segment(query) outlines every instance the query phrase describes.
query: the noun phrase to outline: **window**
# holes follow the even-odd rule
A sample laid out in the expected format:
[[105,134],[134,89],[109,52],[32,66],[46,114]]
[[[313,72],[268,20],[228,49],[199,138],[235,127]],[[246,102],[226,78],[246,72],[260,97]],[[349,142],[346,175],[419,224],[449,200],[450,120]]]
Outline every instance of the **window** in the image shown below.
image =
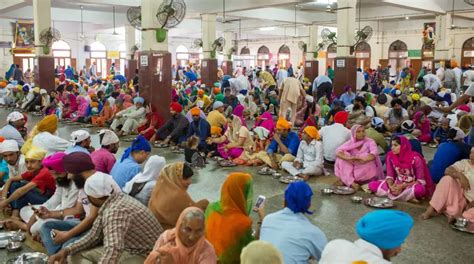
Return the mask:
[[91,59],[91,64],[96,63],[97,74],[103,77],[106,77],[108,72],[107,67],[107,59],[106,61],[107,53],[106,48],[102,43],[98,42],[95,42],[90,45],[91,49],[90,57]]
[[71,66],[71,49],[68,43],[62,40],[61,40],[54,42],[52,45],[52,52],[54,59],[54,63],[55,67],[60,66],[66,67],[67,66]]

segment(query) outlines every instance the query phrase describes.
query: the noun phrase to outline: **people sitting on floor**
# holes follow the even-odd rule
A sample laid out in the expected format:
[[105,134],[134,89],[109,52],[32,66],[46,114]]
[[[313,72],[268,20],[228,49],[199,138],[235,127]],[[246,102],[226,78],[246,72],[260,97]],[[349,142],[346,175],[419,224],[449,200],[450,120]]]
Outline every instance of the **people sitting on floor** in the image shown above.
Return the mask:
[[293,162],[286,161],[282,162],[281,167],[292,175],[303,178],[304,180],[308,180],[310,176],[318,176],[324,174],[324,168],[323,147],[320,138],[319,132],[316,127],[312,126],[307,126],[304,130],[302,135],[302,139],[299,145],[296,157]]
[[195,107],[190,110],[192,117],[192,121],[189,125],[187,133],[187,139],[188,139],[192,136],[197,136],[199,139],[198,147],[199,151],[206,152],[207,152],[207,145],[206,140],[209,138],[210,134],[210,124],[204,119],[200,117],[201,110],[199,108]]
[[137,128],[137,132],[141,135],[142,135],[148,140],[150,140],[156,133],[157,129],[158,129],[163,125],[164,121],[162,117],[157,113],[156,108],[152,105],[150,104],[146,106],[146,114],[144,123],[140,124],[141,125]]
[[1,136],[7,140],[15,140],[18,144],[20,147],[25,143],[24,136],[25,136],[24,131],[24,127],[26,122],[25,117],[22,113],[14,111],[15,112],[12,112],[8,115],[6,120],[7,124],[3,127],[0,130],[0,136]]
[[66,150],[72,144],[68,141],[56,135],[57,134],[58,120],[57,115],[48,115],[36,124],[25,143],[21,149],[22,153],[27,153],[31,147],[35,146],[42,149],[46,151],[46,156],[50,155],[56,152],[61,152]]
[[243,264],[266,263],[283,264],[284,260],[282,254],[270,243],[261,240],[257,240],[250,243],[244,248],[243,248],[242,252],[240,256],[240,263]]
[[[421,155],[423,155],[422,146],[420,142],[417,137],[416,137],[412,134],[413,130],[414,132],[415,126],[414,122],[410,120],[407,120],[402,123],[401,128],[401,132],[399,135],[402,135],[408,139],[410,144],[412,147],[412,149]],[[397,135],[396,133],[395,136],[397,136]]]
[[66,149],[64,153],[69,154],[75,152],[82,152],[88,154],[93,153],[94,149],[91,145],[91,140],[89,132],[85,130],[77,130],[71,133],[71,135],[73,145]]
[[170,110],[171,116],[169,120],[165,122],[165,124],[157,130],[155,135],[149,140],[156,143],[158,143],[177,145],[186,139],[185,138],[189,124],[189,123],[185,116],[181,114],[183,109],[181,105],[177,102],[173,102],[170,106]]
[[109,174],[112,170],[112,169],[116,162],[115,154],[116,154],[119,148],[119,144],[120,142],[118,137],[112,130],[104,129],[99,131],[99,140],[101,147],[93,152],[91,154],[91,158],[95,166],[96,170],[104,173]]
[[304,182],[296,182],[291,184],[285,189],[284,202],[284,209],[280,210],[265,217],[261,227],[260,240],[269,242],[273,245],[281,252],[284,257],[284,263],[307,263],[310,259],[319,261],[323,250],[327,242],[326,235],[317,227],[310,222],[304,215],[314,213],[308,210],[311,206],[311,200],[313,193],[310,186]]
[[431,127],[429,118],[427,118],[423,112],[419,111],[419,112],[415,113],[413,120],[415,125],[415,130],[411,133],[415,136],[416,136],[421,143],[424,144],[431,142],[432,138],[431,133]]
[[440,145],[442,143],[446,142],[448,139],[448,133],[450,129],[450,119],[446,118],[443,118],[440,122],[440,124],[435,130],[433,134],[433,140],[436,145]]
[[225,107],[223,103],[219,101],[215,101],[213,105],[213,111],[209,112],[207,116],[207,120],[210,126],[216,126],[221,128],[225,127],[227,123],[227,119],[226,118],[223,114],[225,109]]
[[359,239],[354,242],[341,239],[335,239],[327,244],[322,253],[320,264],[339,263],[355,263],[359,262],[389,264],[392,258],[401,253],[401,247],[409,235],[414,223],[412,217],[406,213],[396,210],[376,210],[366,214],[356,223],[355,228]]
[[139,173],[141,172],[141,164],[145,162],[149,155],[151,151],[151,146],[147,140],[142,136],[140,135],[134,139],[130,147],[126,149],[122,156],[120,160],[116,162],[111,171],[110,174],[117,183],[121,189],[123,188],[127,182],[128,182],[133,178]]
[[167,165],[161,170],[149,200],[148,207],[160,223],[165,230],[174,228],[180,215],[184,209],[190,206],[195,206],[205,211],[210,201],[205,199],[197,201],[198,202],[193,201],[187,191],[192,182],[192,177],[194,174],[191,168],[183,162],[178,162]]
[[132,133],[132,132],[136,133],[139,125],[143,123],[146,115],[146,110],[144,107],[144,99],[141,97],[136,97],[132,100],[134,101],[134,105],[130,107],[115,114],[114,119],[110,127],[114,131],[116,132],[119,137],[128,135]]
[[4,140],[0,145],[0,154],[3,158],[3,161],[7,162],[8,174],[8,178],[3,178],[2,181],[2,187],[10,177],[20,177],[23,173],[27,171],[24,155],[20,152],[18,144],[15,140]]
[[408,120],[409,116],[407,111],[406,109],[402,107],[402,100],[398,98],[396,98],[391,101],[391,108],[390,108],[385,112],[384,119],[385,126],[387,127],[388,131],[393,132],[399,130],[401,124],[406,120]]
[[365,129],[365,133],[367,137],[372,139],[377,145],[379,149],[379,154],[382,155],[387,151],[388,147],[388,145],[385,139],[384,134],[387,132],[384,123],[383,119],[378,117],[374,117],[371,122],[371,126],[370,127]]
[[336,159],[336,149],[342,145],[346,142],[350,140],[351,136],[351,131],[345,127],[345,125],[348,119],[348,113],[344,111],[341,111],[335,114],[334,119],[335,123],[331,125],[325,126],[320,129],[319,133],[322,139],[324,160],[330,163],[334,163]]

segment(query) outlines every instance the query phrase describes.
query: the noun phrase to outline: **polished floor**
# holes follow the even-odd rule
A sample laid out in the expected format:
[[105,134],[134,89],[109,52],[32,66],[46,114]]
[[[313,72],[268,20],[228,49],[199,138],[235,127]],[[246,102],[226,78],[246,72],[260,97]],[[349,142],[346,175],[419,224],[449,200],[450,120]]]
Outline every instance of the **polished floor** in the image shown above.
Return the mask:
[[[473,263],[474,257],[474,235],[462,233],[451,229],[443,216],[424,221],[419,218],[426,207],[426,202],[419,205],[404,203],[396,203],[396,209],[402,210],[409,213],[415,220],[415,226],[402,248],[402,253],[393,259],[393,263]],[[329,240],[340,238],[351,240],[357,239],[354,227],[356,221],[363,215],[373,209],[361,204],[355,204],[350,201],[350,196],[322,196],[320,190],[334,181],[335,176],[325,176],[309,180],[314,192],[311,209],[315,212],[309,216],[311,221],[326,233]],[[254,198],[261,194],[267,197],[265,205],[266,212],[270,213],[279,210],[282,206],[284,195],[285,185],[269,176],[262,176],[257,174],[257,169],[246,167],[220,168],[212,161],[204,169],[198,170],[193,178],[193,183],[188,191],[195,200],[204,198],[214,201],[219,198],[220,188],[228,173],[234,171],[241,171],[250,173],[254,178]],[[163,155],[169,163],[183,160],[183,155],[171,153],[169,150],[153,149],[153,154]],[[68,138],[71,132],[81,127],[77,126],[66,126],[61,124],[59,130],[61,136]],[[0,260],[1,264],[19,253],[9,254],[4,250],[0,250]],[[93,146],[99,147],[97,128],[85,129],[90,131],[92,135]],[[28,127],[32,128],[39,118],[30,116]],[[38,246],[27,242],[23,251],[30,251]],[[5,109],[0,109],[0,120],[5,120],[8,113]],[[433,155],[433,150],[425,148],[424,152],[429,160]],[[118,157],[130,143],[122,142]],[[364,193],[359,194],[363,196],[371,196]],[[256,216],[252,212],[252,217],[256,220]]]

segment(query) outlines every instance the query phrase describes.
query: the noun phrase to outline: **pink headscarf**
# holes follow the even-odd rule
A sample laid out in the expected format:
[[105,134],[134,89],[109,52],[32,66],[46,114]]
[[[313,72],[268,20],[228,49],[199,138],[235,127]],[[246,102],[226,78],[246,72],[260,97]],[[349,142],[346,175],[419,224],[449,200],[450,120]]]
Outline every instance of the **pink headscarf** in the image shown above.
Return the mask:
[[345,151],[351,151],[351,150],[360,148],[361,146],[365,144],[369,141],[372,140],[367,137],[361,140],[357,140],[356,136],[357,130],[361,127],[363,126],[356,124],[351,129],[351,139],[342,145],[338,148],[337,148],[336,152]]
[[245,122],[244,115],[244,110],[245,110],[244,106],[239,104],[239,105],[236,106],[233,111],[233,115],[234,115],[240,118],[241,122],[242,125],[246,127],[247,127],[246,120]]
[[88,100],[84,97],[82,96],[80,96],[78,97],[80,101],[78,109],[78,113],[77,117],[82,117],[86,116],[89,105],[89,104]]
[[[426,117],[422,111],[419,111],[415,113],[414,117],[414,121],[416,128],[421,130],[422,134],[428,134],[431,132],[431,128],[429,119]],[[420,123],[422,116],[425,116],[425,120],[424,122],[420,124]]]
[[67,95],[69,100],[69,109],[72,113],[73,112],[77,111],[78,108],[77,99],[75,95],[71,93]]
[[259,117],[258,117],[256,122],[255,123],[254,128],[258,127],[258,126],[266,128],[270,133],[268,134],[271,135],[272,135],[275,127],[275,123],[273,120],[273,118],[270,112],[266,111]]

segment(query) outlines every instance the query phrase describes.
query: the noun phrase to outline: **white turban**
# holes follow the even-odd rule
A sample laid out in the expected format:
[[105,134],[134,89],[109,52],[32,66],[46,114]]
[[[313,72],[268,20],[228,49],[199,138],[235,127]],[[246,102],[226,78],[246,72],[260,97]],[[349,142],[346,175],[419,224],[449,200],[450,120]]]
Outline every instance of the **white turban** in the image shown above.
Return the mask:
[[40,94],[43,95],[47,94],[47,91],[44,89],[40,89]]
[[15,111],[11,113],[7,116],[7,122],[13,122],[24,119],[24,117],[22,113]]
[[86,139],[90,137],[90,133],[84,130],[78,130],[73,132],[72,131],[71,137],[74,144],[81,142]]
[[89,196],[96,198],[101,198],[106,196],[110,196],[113,192],[120,189],[117,184],[110,175],[98,172],[96,172],[86,180],[84,187],[84,192]]
[[310,95],[306,95],[305,98],[307,102],[312,103],[314,102],[314,97]]
[[213,104],[213,108],[214,110],[220,107],[224,106],[224,104],[222,102],[218,101],[217,101]]
[[0,153],[9,152],[18,152],[19,150],[19,146],[17,142],[18,141],[12,140],[6,140],[1,143],[0,144]]
[[117,135],[112,131],[108,129],[104,129],[99,132],[99,136],[103,136],[101,143],[102,146],[107,146],[119,142],[119,139]]

